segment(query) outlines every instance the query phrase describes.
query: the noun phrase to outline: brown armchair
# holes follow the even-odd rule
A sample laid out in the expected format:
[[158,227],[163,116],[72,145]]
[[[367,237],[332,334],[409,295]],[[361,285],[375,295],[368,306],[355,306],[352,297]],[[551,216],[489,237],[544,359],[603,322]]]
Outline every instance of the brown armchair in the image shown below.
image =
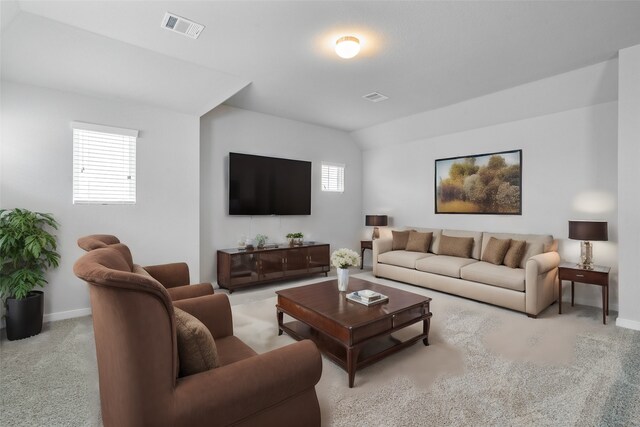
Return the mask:
[[[171,263],[166,264],[141,267],[136,265],[139,273],[143,274],[148,273],[167,289],[172,301],[213,294],[214,292],[212,285],[209,283],[190,284],[189,266],[185,263]],[[88,252],[100,248],[104,248],[114,244],[120,243],[120,241],[116,236],[104,234],[95,234],[79,238],[77,242],[79,247]]]
[[[130,252],[125,245],[115,244],[104,248],[98,248],[87,253],[74,264],[74,273],[89,284],[99,376],[102,417],[105,426],[224,426],[228,425],[251,426],[320,426],[320,412],[315,387],[320,378],[322,367],[321,356],[312,341],[302,341],[259,355],[233,335],[231,311],[227,295],[218,294],[172,302],[165,288],[152,277],[135,273]],[[196,317],[209,329],[217,347],[219,366],[193,375],[178,378],[179,366],[174,305]]]

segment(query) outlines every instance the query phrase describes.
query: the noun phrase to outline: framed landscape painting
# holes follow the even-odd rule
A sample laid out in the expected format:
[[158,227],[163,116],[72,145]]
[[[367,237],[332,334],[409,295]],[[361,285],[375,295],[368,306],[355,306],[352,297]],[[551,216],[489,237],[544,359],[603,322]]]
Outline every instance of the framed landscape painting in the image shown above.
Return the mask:
[[477,214],[522,215],[522,150],[500,152],[441,159],[435,160],[435,214]]

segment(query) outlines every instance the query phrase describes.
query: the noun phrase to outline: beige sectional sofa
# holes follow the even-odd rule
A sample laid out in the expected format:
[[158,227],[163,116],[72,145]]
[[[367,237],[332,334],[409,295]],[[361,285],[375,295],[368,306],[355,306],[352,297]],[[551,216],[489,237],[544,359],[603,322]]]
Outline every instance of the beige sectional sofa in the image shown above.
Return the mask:
[[[557,270],[560,260],[555,241],[551,235],[497,233],[412,227],[405,227],[420,232],[432,232],[433,236],[428,252],[415,252],[404,250],[392,250],[392,231],[388,229],[381,231],[381,238],[373,241],[373,274],[377,277],[386,278],[465,297],[526,313],[533,318],[558,299],[557,282]],[[498,239],[526,240],[525,253],[518,267],[514,268],[482,261],[483,254],[492,236]],[[473,244],[470,259],[440,254],[439,246],[442,235],[457,237],[473,237]]]

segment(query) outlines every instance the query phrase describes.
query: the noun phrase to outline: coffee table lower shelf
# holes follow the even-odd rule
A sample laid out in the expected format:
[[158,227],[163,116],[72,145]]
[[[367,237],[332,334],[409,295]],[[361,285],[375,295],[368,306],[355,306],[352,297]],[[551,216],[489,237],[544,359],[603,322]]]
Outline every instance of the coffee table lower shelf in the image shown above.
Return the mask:
[[[296,340],[311,339],[318,347],[321,352],[348,373],[349,381],[349,388],[353,387],[355,371],[368,366],[394,353],[412,345],[421,339],[426,347],[428,344],[428,332],[431,313],[424,317],[373,337],[352,347],[348,347],[330,336],[319,331],[300,321],[292,321],[279,325],[279,336],[283,331]],[[390,334],[420,321],[426,322],[423,333],[402,341]]]

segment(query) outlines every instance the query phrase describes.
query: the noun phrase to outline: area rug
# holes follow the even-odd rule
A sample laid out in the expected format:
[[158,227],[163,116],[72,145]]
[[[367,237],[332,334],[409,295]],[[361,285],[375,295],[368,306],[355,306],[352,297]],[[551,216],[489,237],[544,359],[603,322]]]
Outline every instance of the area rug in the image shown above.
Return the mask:
[[[557,305],[553,305],[535,320],[523,314],[433,291],[376,278],[367,272],[355,276],[432,297],[433,315],[429,347],[418,343],[356,373],[354,388],[348,389],[346,372],[324,357],[322,376],[317,388],[324,426],[640,426],[640,332],[602,324],[600,308],[564,305],[562,316],[557,314]],[[0,341],[0,426],[101,426],[96,363],[91,318],[84,317],[45,324],[43,332],[38,336],[14,342]],[[231,294],[235,334],[260,353],[295,342],[286,335],[278,336],[274,292],[262,289]],[[416,325],[404,332],[413,334],[421,329]],[[279,288],[309,283],[279,284]]]
[[[331,426],[578,426],[640,426],[640,333],[599,322],[601,311],[591,307],[565,307],[566,314],[557,315],[557,305],[552,305],[539,319],[531,319],[524,314],[424,289],[375,278],[363,273],[363,278],[433,297],[430,347],[418,343],[356,373],[355,388],[348,389],[346,372],[323,356],[323,376],[317,387],[324,425]],[[260,353],[294,342],[288,335],[278,336],[275,312],[276,297],[234,307],[235,334]],[[409,328],[405,333],[416,334],[421,330],[421,323]]]

